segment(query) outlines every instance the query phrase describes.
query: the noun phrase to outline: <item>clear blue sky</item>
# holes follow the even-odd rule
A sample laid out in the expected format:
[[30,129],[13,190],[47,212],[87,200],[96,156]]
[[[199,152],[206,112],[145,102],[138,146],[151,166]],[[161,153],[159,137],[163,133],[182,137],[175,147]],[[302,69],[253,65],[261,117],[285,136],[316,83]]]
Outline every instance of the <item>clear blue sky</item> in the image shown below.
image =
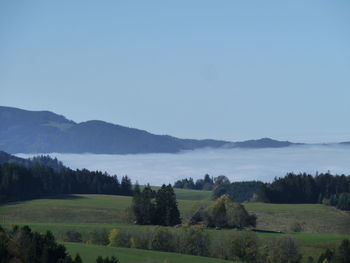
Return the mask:
[[350,140],[350,1],[232,1],[67,1],[27,1],[5,0],[0,2],[0,105],[18,107],[31,110],[51,110],[79,122],[91,119],[99,119],[127,126],[145,129],[151,132],[189,138],[213,138],[235,140],[268,137],[298,141],[329,141]]

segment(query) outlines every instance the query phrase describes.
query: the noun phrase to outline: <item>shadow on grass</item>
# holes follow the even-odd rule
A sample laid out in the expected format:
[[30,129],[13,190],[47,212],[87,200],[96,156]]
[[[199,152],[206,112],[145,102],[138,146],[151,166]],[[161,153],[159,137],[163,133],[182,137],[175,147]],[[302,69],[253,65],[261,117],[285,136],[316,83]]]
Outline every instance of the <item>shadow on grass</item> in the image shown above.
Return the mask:
[[53,199],[57,200],[55,199],[62,200],[73,200],[82,199],[86,199],[88,198],[84,196],[80,196],[71,194],[67,194],[63,195],[64,194],[60,195],[48,196],[40,198],[41,199]]
[[62,200],[72,200],[85,199],[88,197],[69,194],[63,194],[61,195],[43,196],[35,198],[33,198],[22,200],[12,201],[4,202],[0,202],[0,206],[9,205],[14,205],[26,202],[28,202],[43,199]]

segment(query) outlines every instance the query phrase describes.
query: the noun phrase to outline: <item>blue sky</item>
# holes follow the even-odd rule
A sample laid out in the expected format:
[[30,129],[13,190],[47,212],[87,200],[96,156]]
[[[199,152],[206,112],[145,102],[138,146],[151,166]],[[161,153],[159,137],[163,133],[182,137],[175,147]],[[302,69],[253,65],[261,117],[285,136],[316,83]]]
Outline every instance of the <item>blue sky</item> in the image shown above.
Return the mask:
[[309,142],[350,140],[350,15],[350,1],[205,1],[0,1],[0,105],[18,107],[31,110],[52,110],[78,122],[93,119],[99,119],[127,126],[145,129],[151,132],[189,138],[211,138],[238,140],[264,137]]

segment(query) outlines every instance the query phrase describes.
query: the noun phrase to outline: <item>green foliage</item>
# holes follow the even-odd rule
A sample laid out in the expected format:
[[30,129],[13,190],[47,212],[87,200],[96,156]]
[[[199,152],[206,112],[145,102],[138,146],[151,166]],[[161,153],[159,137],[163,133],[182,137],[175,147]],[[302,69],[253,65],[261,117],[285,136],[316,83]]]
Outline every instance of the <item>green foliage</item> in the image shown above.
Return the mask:
[[122,229],[112,229],[109,234],[108,236],[109,246],[116,247],[130,247],[130,236],[126,230]]
[[302,232],[304,228],[304,224],[298,221],[293,221],[290,226],[290,231],[295,232]]
[[350,193],[342,193],[342,195],[341,193],[337,202],[336,207],[341,210],[345,210],[350,211]]
[[178,235],[178,251],[181,253],[191,254],[194,255],[207,256],[209,255],[209,251],[210,239],[208,235],[209,234],[205,232],[203,228],[199,227],[182,227],[179,232]]
[[109,242],[108,237],[108,233],[106,229],[96,228],[98,229],[94,229],[89,232],[89,238],[88,243],[99,245],[107,245]]
[[348,239],[344,239],[336,250],[331,250],[327,248],[324,253],[321,254],[318,260],[318,263],[322,263],[326,262],[333,263],[349,263],[350,261],[350,240]]
[[324,253],[321,254],[317,262],[320,263],[328,262],[330,263],[332,259],[334,256],[334,251],[333,251],[328,248],[327,248]]
[[257,262],[258,260],[259,252],[258,239],[255,233],[250,231],[242,231],[238,232],[234,232],[229,236],[228,241],[229,253],[228,258],[232,259],[233,260],[238,260],[246,262]]
[[74,231],[70,230],[72,231],[67,231],[64,236],[63,239],[63,241],[68,242],[82,242],[82,237],[81,233],[77,232],[78,231]]
[[230,183],[229,179],[225,176],[222,175],[214,178],[209,176],[210,175],[206,174],[203,179],[199,179],[194,182],[193,178],[187,178],[180,180],[176,181],[174,184],[174,188],[194,189],[197,190],[212,190],[216,187],[220,186],[221,185],[228,184]]
[[297,243],[292,237],[287,236],[277,239],[271,240],[268,245],[267,260],[267,262],[272,263],[297,263],[301,262],[302,257],[300,249]]
[[350,240],[348,239],[345,240],[344,239],[336,251],[335,257],[334,260],[335,263],[346,263],[350,262]]
[[53,195],[62,194],[80,193],[93,194],[107,194],[132,195],[131,184],[130,179],[126,176],[122,178],[122,184],[120,185],[117,176],[109,176],[108,174],[96,171],[92,172],[85,169],[81,170],[73,170],[66,168],[55,171],[51,168],[43,166],[26,167],[11,163],[0,164],[0,202],[24,200]]
[[119,263],[118,257],[117,259],[115,256],[113,256],[110,258],[108,257],[104,258],[100,256],[96,259],[96,263]]
[[[333,175],[329,173],[321,174],[314,176],[307,174],[298,174],[290,173],[282,178],[277,178],[270,184],[265,184],[261,193],[267,198],[267,200],[273,203],[321,203],[324,198],[329,199],[331,204],[333,205],[332,196],[350,192],[350,176],[340,175]],[[349,197],[345,197],[346,200]]]
[[135,217],[137,224],[145,225],[154,224],[156,220],[155,217],[156,209],[156,205],[154,199],[156,193],[152,190],[150,186],[148,185],[140,192],[139,190],[135,191],[134,198],[133,196],[132,206]]
[[259,192],[263,185],[263,183],[259,181],[249,181],[247,182],[234,182],[227,184],[220,184],[215,187],[213,191],[213,199],[216,199],[225,194],[227,194],[234,200],[238,202],[251,201],[251,200],[255,201],[259,201],[259,199],[256,194],[257,193]]
[[156,204],[156,211],[155,222],[160,225],[171,226],[182,223],[181,222],[180,217],[180,213],[178,209],[177,204],[176,197],[173,189],[170,184],[168,186],[162,185],[162,186],[157,192],[155,200]]
[[256,216],[248,213],[242,204],[237,203],[233,202],[229,195],[223,195],[211,204],[212,205],[205,209],[196,211],[196,212],[192,218],[192,222],[197,221],[198,223],[199,218],[202,218],[206,225],[210,227],[231,228],[237,228],[241,229],[247,227],[255,227],[256,223]]
[[110,257],[116,254],[121,263],[188,263],[229,263],[219,259],[204,257],[182,254],[171,252],[166,252],[147,250],[142,249],[124,248],[120,248],[91,245],[87,244],[80,243],[66,243],[65,245],[70,253],[73,254],[79,252],[83,259],[85,263],[96,263],[96,259],[99,255],[103,255],[105,257]]
[[157,192],[153,191],[148,184],[142,191],[136,190],[133,199],[132,208],[136,219],[136,223],[143,225],[155,224],[168,226],[172,226],[181,223],[179,210],[178,210],[176,198],[173,188],[169,185],[167,186],[163,185]]
[[171,251],[175,251],[175,244],[173,236],[169,229],[162,227],[157,227],[154,231],[150,241],[150,249],[170,252]]
[[15,226],[7,233],[0,227],[0,263],[14,262],[33,263],[31,262],[40,263],[83,263],[78,253],[73,261],[69,255],[68,255],[64,246],[57,244],[54,237],[51,232],[48,231],[44,234],[40,234],[36,232],[32,232],[28,226],[19,227]]

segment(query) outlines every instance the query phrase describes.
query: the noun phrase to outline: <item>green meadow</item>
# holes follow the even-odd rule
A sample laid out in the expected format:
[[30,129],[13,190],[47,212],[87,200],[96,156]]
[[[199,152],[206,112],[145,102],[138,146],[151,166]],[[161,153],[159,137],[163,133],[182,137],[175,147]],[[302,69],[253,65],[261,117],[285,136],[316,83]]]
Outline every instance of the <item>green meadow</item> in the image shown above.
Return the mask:
[[228,261],[212,258],[196,256],[174,253],[155,251],[138,249],[126,248],[118,248],[103,246],[91,245],[79,243],[69,243],[65,242],[64,244],[68,250],[71,255],[78,253],[82,256],[84,263],[94,263],[96,258],[100,255],[109,256],[117,256],[121,263],[187,263],[226,263],[230,261]]
[[[114,228],[145,228],[153,226],[136,226],[125,223],[125,210],[131,205],[132,197],[101,195],[63,195],[54,197],[27,201],[10,203],[0,206],[0,224],[9,227],[14,224],[27,225],[39,232],[52,231],[58,240],[62,240],[64,233],[70,230],[79,231],[85,239],[93,229],[104,229],[108,231]],[[258,229],[283,231],[283,234],[257,233],[262,241],[279,237],[283,235],[289,235],[295,238],[301,246],[304,257],[311,256],[315,258],[327,248],[335,248],[344,238],[350,238],[350,214],[332,207],[319,204],[278,204],[256,203],[245,203],[247,210],[258,215]],[[224,262],[222,260],[170,253],[124,248],[115,248],[74,243],[65,243],[69,251],[73,253],[79,252],[86,262],[93,262],[98,255],[106,256],[116,254],[122,263],[130,262]],[[181,215],[184,219],[189,218],[190,214],[200,205],[206,206],[210,204],[210,191],[202,191],[177,189],[178,202]],[[235,230],[207,230],[213,241],[221,238]],[[303,233],[292,233],[289,227],[295,222],[299,222],[303,227]]]
[[[123,196],[95,195],[63,195],[63,196],[12,203],[0,206],[0,221],[2,224],[11,223],[71,223],[118,224],[125,223],[125,211],[131,204],[132,198]],[[303,232],[310,233],[327,233],[350,234],[350,216],[349,212],[340,211],[333,207],[320,204],[279,204],[257,203],[246,203],[244,204],[248,211],[257,215],[258,219],[257,228],[261,229],[288,232],[291,226],[295,222],[300,223],[303,227]],[[196,190],[182,190],[178,203],[181,215],[185,219],[189,218],[193,211],[200,205],[208,206],[211,201],[201,200],[193,200],[191,194],[198,195]]]

